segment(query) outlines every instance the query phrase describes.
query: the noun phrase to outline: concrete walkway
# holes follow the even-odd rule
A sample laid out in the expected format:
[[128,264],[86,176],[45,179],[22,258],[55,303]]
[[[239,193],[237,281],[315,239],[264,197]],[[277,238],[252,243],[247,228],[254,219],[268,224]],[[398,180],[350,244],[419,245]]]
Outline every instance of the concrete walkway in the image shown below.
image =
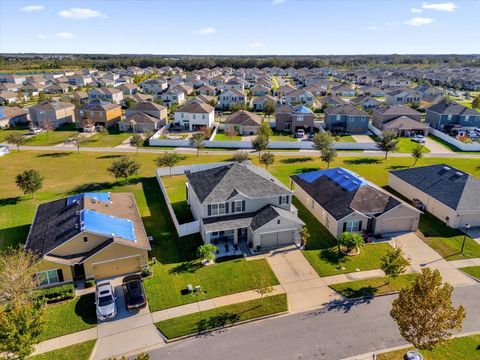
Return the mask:
[[429,149],[432,155],[433,154],[454,154],[454,152],[449,149],[441,144],[432,139],[427,137],[425,143],[425,147]]
[[430,268],[439,270],[442,276],[444,282],[447,282],[454,286],[474,285],[475,281],[466,275],[449,262],[444,259],[436,252],[426,244],[414,233],[408,233],[393,237],[390,242],[393,247],[397,244],[401,246],[404,252],[411,262],[411,267],[416,271],[421,272],[421,268],[426,266]]
[[459,268],[475,266],[480,266],[480,258],[474,258],[470,259],[465,259],[452,261],[448,262],[453,266],[458,269]]

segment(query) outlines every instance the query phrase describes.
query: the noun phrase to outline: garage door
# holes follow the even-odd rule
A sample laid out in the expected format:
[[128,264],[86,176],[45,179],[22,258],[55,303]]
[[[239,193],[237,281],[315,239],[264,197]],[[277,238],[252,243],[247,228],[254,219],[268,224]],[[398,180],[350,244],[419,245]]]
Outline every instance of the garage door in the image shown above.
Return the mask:
[[261,234],[261,244],[262,248],[279,247],[277,246],[289,245],[294,243],[294,233],[293,229],[288,231],[284,231],[280,232],[272,233]]
[[140,262],[140,256],[131,257],[117,260],[115,260],[94,264],[93,265],[95,276],[96,279],[107,278],[141,271]]
[[381,229],[381,233],[391,233],[398,232],[411,231],[413,222],[413,218],[405,218],[401,219],[386,219],[381,221],[380,226],[380,227],[377,226],[378,229]]

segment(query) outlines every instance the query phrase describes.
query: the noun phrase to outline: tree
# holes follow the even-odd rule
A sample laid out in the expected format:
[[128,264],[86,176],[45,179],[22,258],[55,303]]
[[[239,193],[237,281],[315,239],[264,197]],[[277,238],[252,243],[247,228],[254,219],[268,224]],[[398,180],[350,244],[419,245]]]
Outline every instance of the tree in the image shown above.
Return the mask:
[[224,132],[227,137],[228,137],[230,141],[231,139],[231,138],[237,135],[237,133],[234,127],[228,127]]
[[254,276],[253,280],[254,292],[255,292],[259,294],[261,298],[261,303],[263,303],[263,299],[273,292],[273,287],[271,284],[271,280],[268,275],[264,272],[260,272]]
[[23,135],[19,134],[15,134],[11,133],[13,134],[9,134],[5,137],[5,141],[8,143],[13,144],[17,146],[17,151],[20,151],[20,145],[24,144],[26,141],[27,140]]
[[38,97],[37,103],[41,103],[48,99],[47,98],[46,94],[43,91],[39,92]]
[[47,118],[46,118],[42,120],[41,124],[41,128],[46,131],[47,135],[47,138],[49,138],[49,132],[55,128],[55,126],[54,122]]
[[343,232],[339,237],[337,241],[338,241],[338,248],[339,252],[342,252],[341,248],[342,244],[346,249],[345,253],[350,254],[353,250],[357,250],[357,254],[359,253],[360,249],[360,247],[363,247],[365,243],[363,238],[361,234],[354,232]]
[[336,156],[337,156],[337,152],[335,149],[331,148],[325,148],[321,150],[321,159],[325,162],[327,163],[327,170],[330,166],[330,163],[335,160]]
[[394,279],[406,271],[406,267],[411,263],[406,259],[404,258],[404,254],[402,249],[399,245],[394,248],[391,248],[381,259],[381,263],[380,267],[384,272],[387,276],[387,283],[391,282],[390,281],[390,277]]
[[249,160],[249,156],[248,152],[244,151],[236,151],[233,156],[233,160],[238,163],[241,163],[247,160]]
[[414,159],[414,162],[413,166],[415,166],[418,160],[422,158],[423,156],[423,145],[419,144],[418,144],[413,147],[411,154]]
[[315,150],[321,151],[325,149],[332,149],[334,144],[335,144],[335,138],[329,133],[317,133],[315,136],[313,141]]
[[77,133],[65,141],[65,143],[70,144],[76,147],[77,151],[77,153],[78,155],[80,151],[80,147],[85,143],[89,141],[89,139],[81,133]]
[[263,108],[264,115],[268,117],[268,118],[273,114],[275,113],[276,106],[275,102],[271,100],[267,100],[264,105],[264,110]]
[[473,99],[472,102],[472,108],[475,109],[480,109],[480,95],[479,95]]
[[67,88],[68,92],[68,93],[72,93],[74,90],[72,86],[68,86],[68,90]]
[[117,179],[120,178],[124,178],[126,183],[128,183],[128,178],[133,175],[137,174],[140,167],[140,165],[137,161],[133,159],[129,159],[128,157],[122,157],[113,161],[107,170],[111,173],[111,175]]
[[173,167],[182,159],[182,157],[176,153],[172,152],[166,152],[163,154],[158,156],[155,160],[156,165],[159,167],[169,167],[170,176],[172,176],[171,169]]
[[18,91],[16,97],[17,102],[21,105],[22,104],[25,102],[25,96],[23,92],[22,91]]
[[423,268],[421,275],[416,278],[412,286],[401,289],[398,298],[393,301],[390,314],[397,323],[402,336],[407,342],[412,343],[417,349],[431,349],[435,345],[447,340],[451,336],[453,331],[460,331],[462,327],[462,323],[465,316],[465,310],[462,305],[457,308],[453,307],[452,302],[452,297],[453,287],[447,283],[442,284],[442,278],[439,271],[428,268]]
[[35,200],[35,192],[42,188],[43,184],[43,178],[39,172],[33,169],[29,169],[24,171],[16,176],[16,185],[22,190],[24,194],[30,193]]
[[268,169],[268,166],[273,164],[275,160],[275,157],[273,153],[271,152],[264,152],[260,157],[259,162],[264,165],[265,165],[265,168]]
[[257,135],[251,142],[254,149],[258,152],[259,158],[260,156],[262,151],[266,150],[268,147],[269,142],[268,138],[263,135]]
[[268,121],[263,121],[260,125],[258,129],[258,135],[260,136],[264,136],[268,141],[269,139],[269,138],[273,133],[273,132]]
[[204,261],[208,262],[212,262],[214,261],[216,257],[216,253],[218,249],[213,245],[208,243],[202,245],[197,248],[197,254],[198,258]]
[[244,103],[237,103],[230,105],[229,109],[232,113],[236,112],[240,110],[245,110],[246,108],[246,104]]
[[132,98],[128,96],[124,98],[124,103],[123,101],[124,107],[125,109],[129,109],[131,107],[135,105],[136,101]]
[[306,226],[303,226],[301,232],[300,230],[301,246],[305,246],[307,245],[310,238],[310,235]]
[[387,159],[389,151],[390,152],[392,152],[398,150],[398,139],[396,133],[391,131],[387,131],[383,132],[381,137],[379,137],[376,141],[376,146],[379,150],[384,152],[385,154],[385,159]]
[[197,156],[199,156],[199,150],[205,146],[204,142],[205,140],[205,134],[200,132],[201,133],[196,133],[191,136],[190,141],[190,146],[191,146],[197,149]]
[[135,147],[137,155],[138,155],[139,149],[143,144],[144,140],[142,136],[142,135],[134,133],[130,138],[129,143],[131,147]]

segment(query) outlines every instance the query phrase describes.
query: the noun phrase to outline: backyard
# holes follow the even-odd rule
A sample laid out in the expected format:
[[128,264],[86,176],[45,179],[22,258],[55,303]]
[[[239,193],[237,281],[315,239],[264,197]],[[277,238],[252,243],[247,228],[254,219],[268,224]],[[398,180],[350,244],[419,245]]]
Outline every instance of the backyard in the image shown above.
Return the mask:
[[217,131],[216,135],[215,136],[214,141],[242,141],[242,136],[237,135],[229,136],[222,131]]
[[189,206],[186,201],[186,184],[185,186],[187,180],[185,175],[175,175],[173,176],[163,176],[161,180],[164,185],[166,191],[178,221],[181,224],[188,222],[193,221],[193,217],[190,210]]

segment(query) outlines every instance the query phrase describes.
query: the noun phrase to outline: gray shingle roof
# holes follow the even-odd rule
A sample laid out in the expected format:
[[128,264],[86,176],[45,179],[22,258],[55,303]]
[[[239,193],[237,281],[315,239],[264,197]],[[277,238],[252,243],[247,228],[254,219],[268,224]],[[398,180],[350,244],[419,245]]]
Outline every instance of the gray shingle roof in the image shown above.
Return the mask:
[[426,109],[435,113],[453,115],[471,115],[476,116],[474,115],[480,116],[480,113],[475,110],[466,107],[455,102],[451,101],[445,99],[442,101]]

